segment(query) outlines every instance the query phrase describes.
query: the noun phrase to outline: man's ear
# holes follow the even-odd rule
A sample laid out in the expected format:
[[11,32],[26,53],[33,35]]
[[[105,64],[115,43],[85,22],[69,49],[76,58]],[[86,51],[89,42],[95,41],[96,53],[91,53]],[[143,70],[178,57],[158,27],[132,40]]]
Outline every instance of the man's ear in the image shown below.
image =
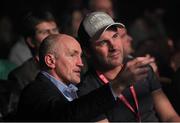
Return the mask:
[[26,41],[27,45],[31,48],[34,48],[35,46],[35,45],[32,38],[28,37],[27,36]]
[[44,59],[47,66],[52,69],[55,68],[55,61],[56,63],[55,57],[51,54],[47,54]]

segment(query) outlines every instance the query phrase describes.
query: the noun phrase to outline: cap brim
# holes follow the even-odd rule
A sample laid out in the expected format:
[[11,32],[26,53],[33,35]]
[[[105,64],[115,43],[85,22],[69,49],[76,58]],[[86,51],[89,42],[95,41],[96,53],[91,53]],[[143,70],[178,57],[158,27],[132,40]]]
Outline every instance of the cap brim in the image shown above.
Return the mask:
[[102,34],[103,33],[109,28],[112,26],[120,27],[121,28],[125,28],[125,25],[121,23],[113,23],[109,25],[103,30]]

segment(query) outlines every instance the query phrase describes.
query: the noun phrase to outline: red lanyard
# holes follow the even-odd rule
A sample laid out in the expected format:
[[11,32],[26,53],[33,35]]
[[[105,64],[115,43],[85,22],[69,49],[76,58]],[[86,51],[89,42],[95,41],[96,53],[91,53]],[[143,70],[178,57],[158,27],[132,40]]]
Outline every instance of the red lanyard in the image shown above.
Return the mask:
[[[138,122],[141,122],[140,114],[139,113],[139,109],[137,96],[135,90],[133,86],[130,86],[130,91],[133,97],[135,103],[135,107],[136,109],[133,108],[127,100],[123,94],[120,94],[119,99],[126,105],[128,109],[132,111],[135,115]],[[97,71],[96,72],[99,77],[104,83],[105,84],[107,84],[109,82],[105,76],[101,73]]]
[[105,84],[109,83],[109,82],[105,76],[98,71],[96,71],[96,72],[99,77]]
[[139,112],[139,109],[137,97],[134,87],[135,86],[130,86],[130,91],[133,97],[135,104],[136,110],[133,108],[124,96],[125,95],[120,94],[119,99],[132,111],[135,115],[137,119],[137,121],[139,121],[140,123],[141,120]]

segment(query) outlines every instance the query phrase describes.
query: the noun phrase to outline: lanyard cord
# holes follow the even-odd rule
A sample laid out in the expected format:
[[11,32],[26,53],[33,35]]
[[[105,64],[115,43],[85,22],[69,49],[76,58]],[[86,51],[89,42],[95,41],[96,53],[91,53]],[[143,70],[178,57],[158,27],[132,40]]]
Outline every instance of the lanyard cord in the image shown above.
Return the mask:
[[119,98],[127,107],[129,109],[135,114],[137,121],[139,121],[140,123],[141,120],[139,112],[139,109],[137,97],[135,90],[133,86],[130,86],[130,91],[133,97],[135,104],[136,109],[133,108],[124,96],[125,95],[120,94]]
[[[130,91],[133,97],[135,104],[136,109],[133,108],[127,100],[123,94],[120,94],[119,98],[126,106],[126,107],[134,113],[138,122],[141,122],[141,118],[139,113],[139,109],[137,96],[135,90],[133,86],[130,86]],[[96,71],[96,72],[98,76],[102,81],[105,85],[106,84],[109,83],[108,79],[101,73],[98,71]]]

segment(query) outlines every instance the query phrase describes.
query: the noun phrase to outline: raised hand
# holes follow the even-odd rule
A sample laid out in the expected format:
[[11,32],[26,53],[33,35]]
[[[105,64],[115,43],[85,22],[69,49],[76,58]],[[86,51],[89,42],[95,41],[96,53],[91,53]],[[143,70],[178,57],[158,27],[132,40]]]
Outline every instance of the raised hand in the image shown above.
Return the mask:
[[112,85],[115,90],[116,88],[117,93],[121,93],[124,89],[136,82],[140,80],[142,80],[146,78],[148,74],[148,72],[150,68],[148,65],[154,62],[154,58],[152,58],[148,56],[146,57],[138,57],[128,62],[125,65],[116,77],[112,82]]

